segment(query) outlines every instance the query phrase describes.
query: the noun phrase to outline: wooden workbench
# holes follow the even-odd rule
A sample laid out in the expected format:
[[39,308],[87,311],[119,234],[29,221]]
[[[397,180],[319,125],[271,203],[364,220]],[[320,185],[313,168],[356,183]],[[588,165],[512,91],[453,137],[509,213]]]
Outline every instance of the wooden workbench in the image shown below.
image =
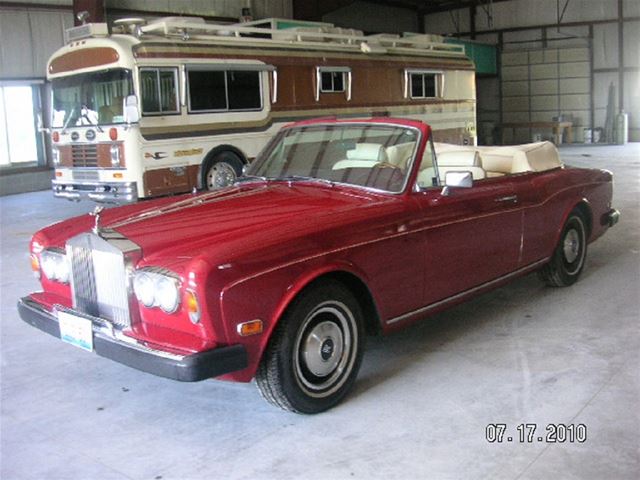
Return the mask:
[[572,122],[568,121],[554,122],[556,121],[549,121],[547,122],[528,122],[506,123],[501,124],[501,130],[502,144],[505,145],[505,134],[507,129],[511,129],[514,137],[515,137],[515,128],[542,129],[551,129],[554,134],[554,141],[557,141],[560,137],[560,135],[566,131],[566,135],[563,135],[564,143],[572,143]]

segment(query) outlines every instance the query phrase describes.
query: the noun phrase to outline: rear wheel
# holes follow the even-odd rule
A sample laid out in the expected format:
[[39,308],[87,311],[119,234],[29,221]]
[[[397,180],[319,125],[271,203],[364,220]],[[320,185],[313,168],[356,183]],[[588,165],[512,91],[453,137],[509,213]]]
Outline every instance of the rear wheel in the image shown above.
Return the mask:
[[360,306],[354,296],[341,283],[320,283],[303,292],[293,303],[276,328],[266,350],[256,375],[257,386],[266,400],[283,409],[299,413],[318,413],[337,405],[348,392],[355,381],[362,359],[364,348],[363,316]]
[[243,164],[241,160],[235,153],[227,151],[218,154],[210,160],[206,161],[203,170],[203,185],[205,190],[216,190],[233,184],[242,173]]
[[564,227],[558,244],[549,263],[544,266],[539,272],[540,278],[548,285],[556,287],[562,287],[574,284],[578,279],[583,269],[585,261],[587,248],[585,221],[583,216],[578,212],[574,211],[570,215]]

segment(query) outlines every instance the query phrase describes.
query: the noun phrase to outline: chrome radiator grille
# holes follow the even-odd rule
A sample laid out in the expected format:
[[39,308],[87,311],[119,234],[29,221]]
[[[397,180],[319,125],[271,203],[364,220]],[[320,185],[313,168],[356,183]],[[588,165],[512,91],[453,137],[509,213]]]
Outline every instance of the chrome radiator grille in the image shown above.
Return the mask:
[[130,326],[131,320],[124,252],[120,249],[95,234],[85,233],[72,238],[67,242],[66,249],[71,262],[71,283],[74,309],[87,314],[108,320],[119,326]]

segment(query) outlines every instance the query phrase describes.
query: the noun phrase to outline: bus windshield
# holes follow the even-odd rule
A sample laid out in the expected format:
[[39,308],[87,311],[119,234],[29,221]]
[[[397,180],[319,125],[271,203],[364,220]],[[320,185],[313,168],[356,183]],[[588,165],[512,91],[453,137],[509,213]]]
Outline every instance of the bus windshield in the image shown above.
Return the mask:
[[123,103],[125,98],[133,93],[131,71],[124,69],[113,69],[101,71],[79,74],[63,78],[57,78],[52,81],[53,102],[52,125],[55,128],[70,126],[91,125],[105,125],[126,123],[123,112]]

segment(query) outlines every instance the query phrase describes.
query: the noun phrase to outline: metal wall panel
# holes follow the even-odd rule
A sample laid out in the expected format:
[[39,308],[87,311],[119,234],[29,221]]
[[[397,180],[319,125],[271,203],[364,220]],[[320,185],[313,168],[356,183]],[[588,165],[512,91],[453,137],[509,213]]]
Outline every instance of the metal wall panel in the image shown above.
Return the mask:
[[[502,104],[503,121],[507,123],[536,122],[551,121],[559,115],[572,115],[574,124],[574,137],[580,141],[583,128],[590,125],[590,87],[589,48],[553,48],[539,49],[520,52],[504,52],[502,56],[503,74],[501,78],[503,99]],[[522,128],[516,130],[513,141],[519,143],[530,142],[532,133],[542,133],[550,137],[550,131]]]
[[57,49],[63,45],[64,29],[73,25],[72,12],[50,11],[36,9],[22,10],[0,9],[0,79],[41,78],[46,77],[46,63],[51,54]]

